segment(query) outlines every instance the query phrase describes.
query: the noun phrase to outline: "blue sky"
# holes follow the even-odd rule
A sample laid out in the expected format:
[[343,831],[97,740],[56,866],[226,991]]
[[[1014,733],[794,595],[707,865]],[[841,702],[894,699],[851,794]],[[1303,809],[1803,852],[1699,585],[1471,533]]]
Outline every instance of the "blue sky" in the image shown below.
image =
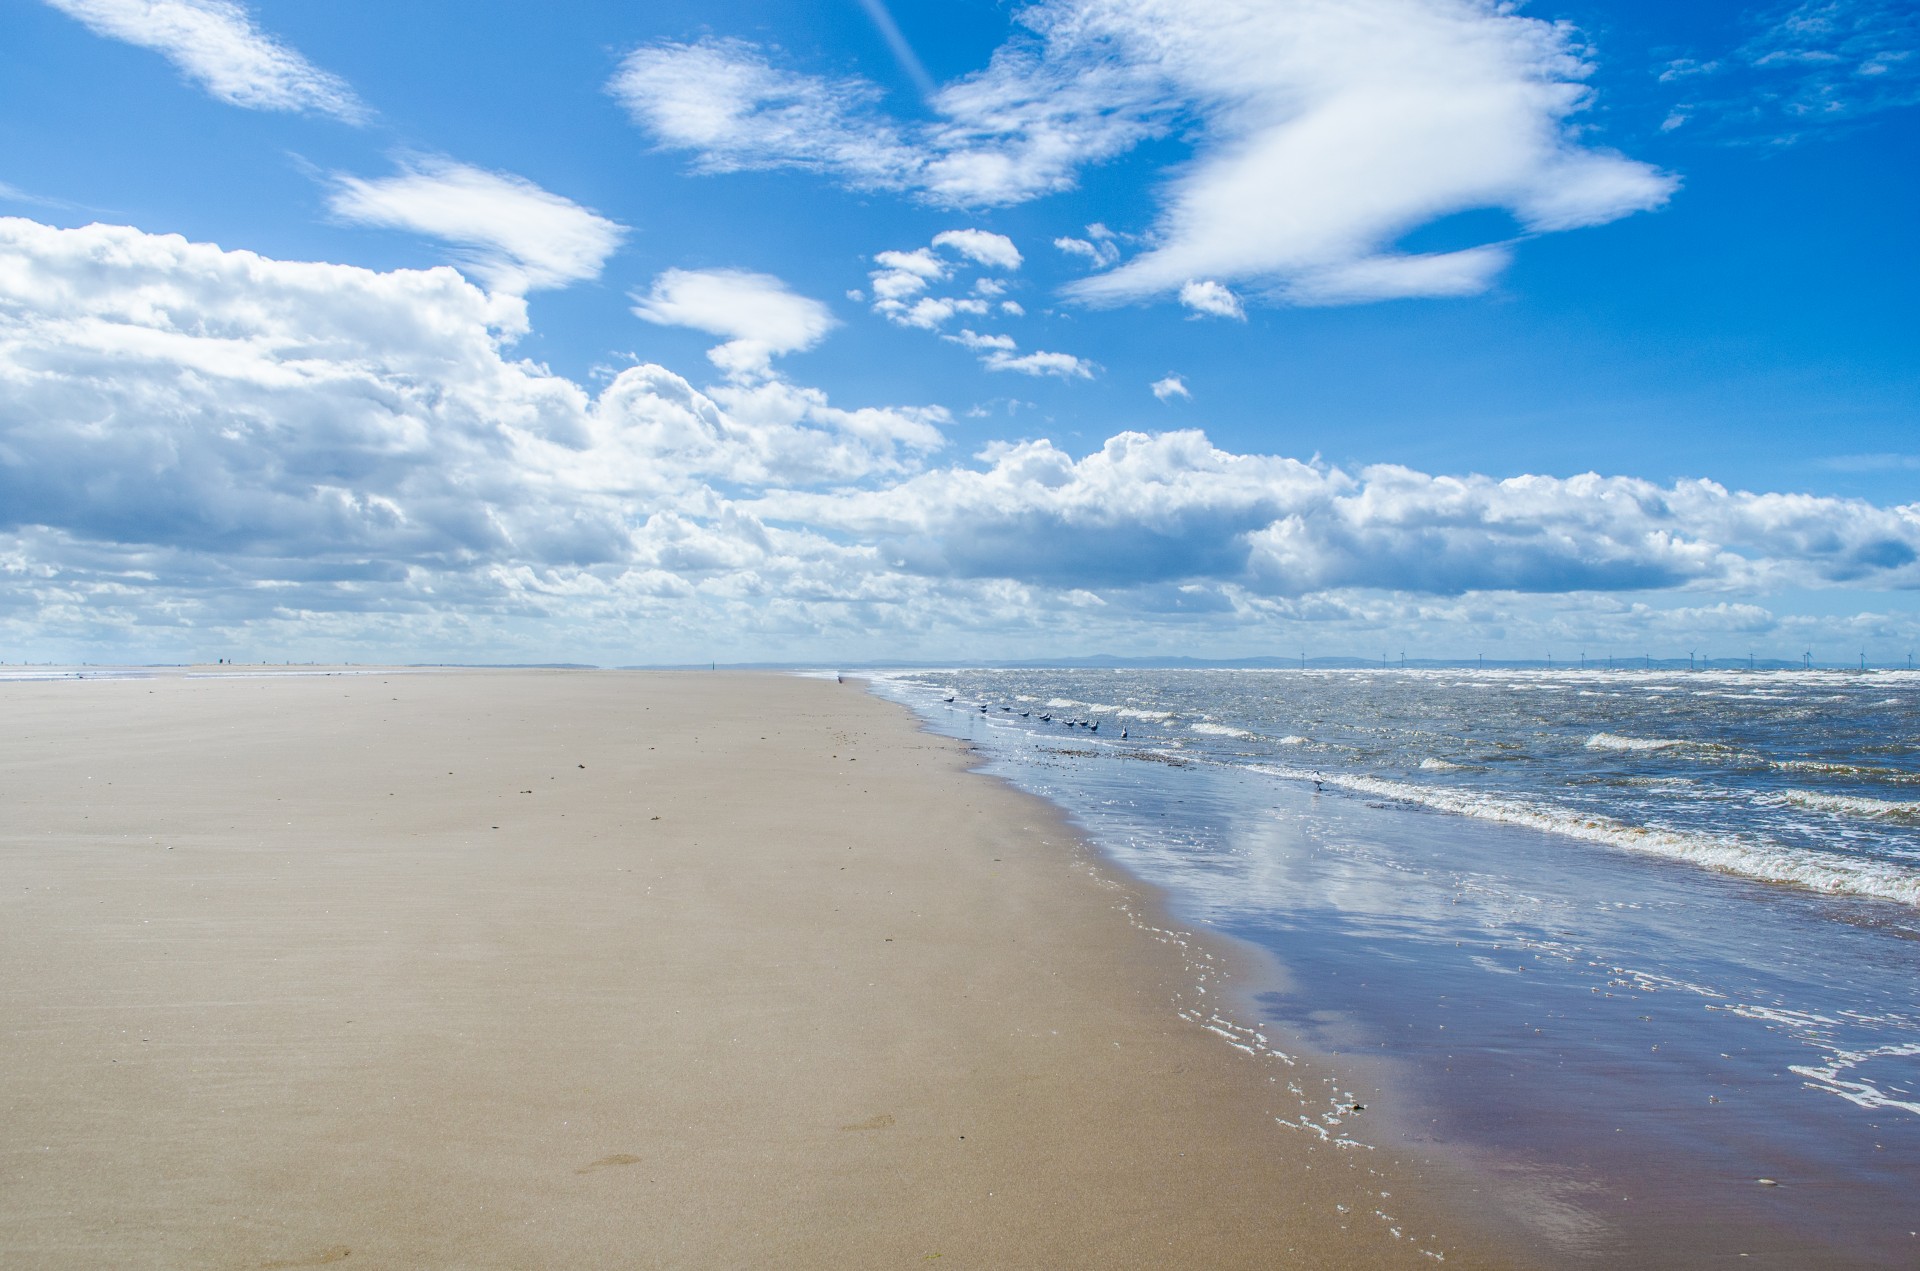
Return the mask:
[[1920,638],[1920,347],[1914,318],[1920,20],[1899,3],[1493,5],[1474,0],[785,2],[700,5],[23,0],[0,16],[0,385],[0,650],[8,660],[236,657],[676,661],[1294,652],[1529,657],[1620,647],[1901,661]]

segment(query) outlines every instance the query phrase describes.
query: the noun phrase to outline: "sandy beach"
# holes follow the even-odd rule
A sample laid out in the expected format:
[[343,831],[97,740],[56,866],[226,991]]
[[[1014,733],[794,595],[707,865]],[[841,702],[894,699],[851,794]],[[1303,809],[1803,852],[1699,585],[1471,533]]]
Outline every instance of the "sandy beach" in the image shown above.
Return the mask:
[[1155,902],[1101,866],[1049,806],[968,771],[968,753],[852,683],[752,675],[525,671],[248,675],[0,684],[0,1263],[12,1267],[869,1267],[908,1266],[1372,1267],[1490,1264],[1487,1251],[1379,1154],[1327,1145],[1275,1121],[1298,1111],[1278,1061],[1248,1056],[1173,1011],[1201,948],[1158,936]]

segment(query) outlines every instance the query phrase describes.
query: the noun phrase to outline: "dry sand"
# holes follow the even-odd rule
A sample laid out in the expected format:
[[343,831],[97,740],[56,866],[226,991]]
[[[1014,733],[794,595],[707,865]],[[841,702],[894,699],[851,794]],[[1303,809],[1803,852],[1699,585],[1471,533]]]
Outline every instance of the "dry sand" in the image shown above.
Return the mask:
[[721,674],[461,672],[0,684],[0,1266],[39,1267],[895,1267],[1386,1267],[1487,1262],[1439,1220],[1367,1153],[1326,1147],[1272,1119],[1294,1110],[1278,1060],[1249,1058],[1172,1012],[1194,953],[1140,929],[1152,902],[1103,870],[1048,806],[966,770],[967,753],[849,683]]

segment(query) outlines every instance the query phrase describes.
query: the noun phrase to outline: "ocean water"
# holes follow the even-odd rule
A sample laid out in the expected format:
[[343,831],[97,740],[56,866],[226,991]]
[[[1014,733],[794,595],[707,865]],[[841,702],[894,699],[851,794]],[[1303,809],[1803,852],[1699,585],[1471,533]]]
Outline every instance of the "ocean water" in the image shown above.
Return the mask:
[[1116,864],[1164,891],[1180,919],[1265,948],[1278,963],[1270,981],[1239,984],[1224,1013],[1249,1030],[1275,1026],[1387,1076],[1389,1105],[1355,1116],[1331,1111],[1317,1131],[1445,1161],[1497,1200],[1495,1216],[1554,1265],[1688,1266],[1723,1258],[1783,1266],[1920,1266],[1920,673],[1898,672],[1128,670],[928,670],[879,676],[874,689],[914,708],[936,730],[972,740],[990,770],[1061,805]]

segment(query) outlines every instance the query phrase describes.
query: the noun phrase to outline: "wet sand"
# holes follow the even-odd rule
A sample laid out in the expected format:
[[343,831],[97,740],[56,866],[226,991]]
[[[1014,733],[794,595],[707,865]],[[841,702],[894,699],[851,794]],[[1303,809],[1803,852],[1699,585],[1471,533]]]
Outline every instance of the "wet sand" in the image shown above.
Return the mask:
[[1301,1110],[1285,1086],[1328,1074],[1247,1055],[1173,1011],[1209,950],[1158,935],[1155,902],[1101,866],[1048,805],[967,770],[968,753],[853,685],[768,676],[583,672],[437,672],[0,683],[0,1264],[10,1267],[899,1266],[1388,1267],[1491,1263],[1406,1169],[1275,1123]]

